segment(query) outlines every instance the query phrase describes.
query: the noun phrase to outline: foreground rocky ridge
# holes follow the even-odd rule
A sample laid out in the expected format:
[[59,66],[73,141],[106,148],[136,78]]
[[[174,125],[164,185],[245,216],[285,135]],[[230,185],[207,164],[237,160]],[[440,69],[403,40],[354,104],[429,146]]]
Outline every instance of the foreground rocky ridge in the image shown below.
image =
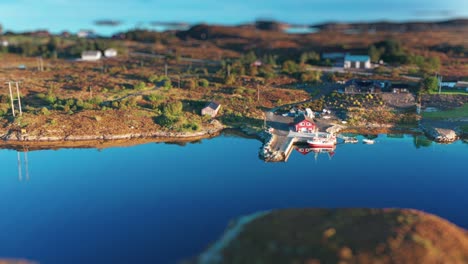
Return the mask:
[[[430,263],[468,263],[468,236],[467,231],[436,216],[415,210],[397,209],[288,209],[253,215],[250,219],[245,217],[234,223],[224,236],[201,256],[196,263],[305,263],[309,264],[330,263]],[[229,231],[233,229],[238,229],[235,233]]]

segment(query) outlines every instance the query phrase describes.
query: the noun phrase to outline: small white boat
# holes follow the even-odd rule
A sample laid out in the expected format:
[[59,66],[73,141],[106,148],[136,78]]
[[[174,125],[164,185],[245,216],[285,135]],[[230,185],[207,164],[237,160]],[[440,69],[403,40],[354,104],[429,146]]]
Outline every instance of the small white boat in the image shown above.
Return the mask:
[[336,142],[336,137],[333,135],[329,135],[326,137],[322,137],[316,136],[311,139],[313,140],[307,140],[308,145],[313,148],[332,148],[335,146]]
[[363,143],[366,144],[374,144],[375,142],[375,140],[369,139],[363,139]]
[[353,143],[358,143],[358,139],[357,139],[353,137],[349,137],[344,139],[344,143],[351,143],[355,144]]

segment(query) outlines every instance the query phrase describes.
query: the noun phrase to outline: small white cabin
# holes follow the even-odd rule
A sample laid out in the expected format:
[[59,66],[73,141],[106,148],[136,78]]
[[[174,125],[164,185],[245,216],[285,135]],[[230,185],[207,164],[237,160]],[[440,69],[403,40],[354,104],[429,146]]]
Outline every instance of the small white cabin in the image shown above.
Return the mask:
[[219,103],[211,101],[206,107],[202,109],[201,114],[204,115],[208,115],[212,117],[213,119],[216,116],[221,106]]
[[100,51],[83,51],[81,55],[81,59],[85,61],[95,61],[100,60],[102,56],[102,52]]
[[95,38],[97,37],[96,33],[92,30],[80,30],[77,34],[78,37],[81,38]]
[[112,57],[116,57],[117,55],[117,50],[112,48],[108,48],[110,49],[106,49],[104,52],[104,56],[108,58]]
[[346,55],[344,59],[344,68],[347,69],[351,68],[360,69],[369,69],[372,67],[371,64],[370,57],[366,55]]

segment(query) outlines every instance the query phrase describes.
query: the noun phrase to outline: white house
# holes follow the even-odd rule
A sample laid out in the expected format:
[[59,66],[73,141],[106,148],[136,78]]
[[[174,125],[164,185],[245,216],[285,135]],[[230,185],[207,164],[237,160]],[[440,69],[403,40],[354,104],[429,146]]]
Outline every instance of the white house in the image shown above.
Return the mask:
[[208,115],[212,117],[213,119],[217,114],[218,112],[221,107],[221,106],[219,103],[211,101],[206,107],[201,110],[201,114],[204,115]]
[[104,51],[104,56],[109,58],[112,57],[116,57],[117,55],[117,50],[116,50],[112,48],[109,48]]
[[85,61],[95,61],[100,60],[102,56],[102,52],[100,51],[83,51],[81,55],[81,59]]
[[371,68],[371,64],[370,57],[367,55],[349,55],[349,54],[345,56],[344,61],[344,68],[346,69],[350,68],[359,69],[369,69]]
[[4,47],[8,47],[9,46],[9,42],[6,40],[0,40],[0,46]]
[[80,30],[77,34],[78,37],[81,38],[96,38],[97,36],[95,32],[91,30]]

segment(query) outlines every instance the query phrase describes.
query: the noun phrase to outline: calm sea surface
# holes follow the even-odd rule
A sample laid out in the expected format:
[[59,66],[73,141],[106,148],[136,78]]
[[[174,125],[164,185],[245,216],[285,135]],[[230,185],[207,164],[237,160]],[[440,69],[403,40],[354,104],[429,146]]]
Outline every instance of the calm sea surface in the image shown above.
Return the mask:
[[194,256],[222,234],[231,219],[260,210],[296,207],[393,207],[415,208],[439,215],[462,227],[468,228],[468,145],[460,142],[448,145],[433,144],[424,147],[411,136],[396,138],[380,135],[374,145],[352,144],[338,146],[334,155],[310,153],[306,155],[294,151],[287,163],[265,163],[258,158],[259,141],[228,135],[184,145],[153,143],[138,146],[103,149],[68,149],[27,152],[29,176],[26,172],[24,152],[19,154],[22,162],[20,179],[18,171],[16,150],[0,150],[0,256],[28,258],[46,263],[174,263]]

